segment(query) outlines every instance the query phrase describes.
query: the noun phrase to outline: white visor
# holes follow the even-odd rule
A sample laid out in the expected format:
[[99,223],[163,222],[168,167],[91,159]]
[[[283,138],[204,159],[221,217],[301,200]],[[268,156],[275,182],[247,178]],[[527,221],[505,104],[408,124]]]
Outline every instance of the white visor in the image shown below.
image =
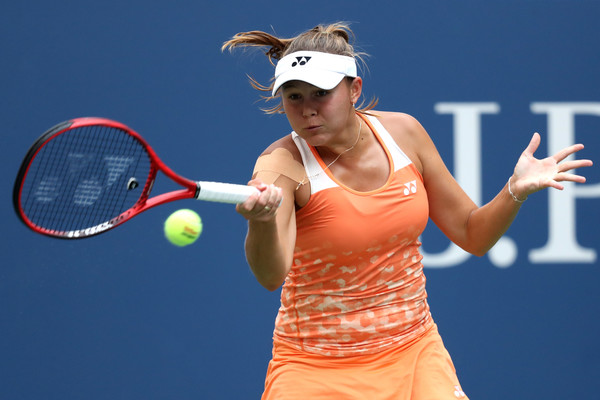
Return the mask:
[[325,90],[330,90],[337,86],[344,77],[357,77],[357,69],[355,59],[352,57],[321,52],[309,51],[298,51],[285,56],[278,62],[275,71],[275,82],[273,88],[272,95],[275,96],[279,88],[285,83],[294,80],[300,80]]

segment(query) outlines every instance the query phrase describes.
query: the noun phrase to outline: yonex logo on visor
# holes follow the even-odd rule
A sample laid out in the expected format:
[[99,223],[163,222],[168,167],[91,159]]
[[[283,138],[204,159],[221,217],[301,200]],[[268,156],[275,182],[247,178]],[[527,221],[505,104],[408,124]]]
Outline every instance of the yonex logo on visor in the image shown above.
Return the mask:
[[357,77],[357,71],[356,63],[353,57],[314,51],[298,51],[290,54],[282,58],[277,64],[275,72],[275,81],[272,93],[274,97],[279,88],[287,82],[295,80],[303,81],[323,89],[328,90],[332,89],[338,85],[344,77]]
[[292,65],[290,66],[294,67],[298,65],[304,65],[312,58],[310,57],[296,57],[297,62],[292,63]]

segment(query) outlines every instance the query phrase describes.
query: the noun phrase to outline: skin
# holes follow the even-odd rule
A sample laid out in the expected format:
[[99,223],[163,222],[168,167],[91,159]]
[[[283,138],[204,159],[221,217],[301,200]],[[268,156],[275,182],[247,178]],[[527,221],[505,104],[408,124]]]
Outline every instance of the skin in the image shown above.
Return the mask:
[[[304,82],[294,81],[285,84],[280,91],[284,110],[292,129],[318,151],[326,166],[342,154],[329,168],[335,177],[346,186],[359,191],[367,191],[379,188],[386,182],[390,173],[390,167],[384,151],[372,132],[355,114],[354,103],[359,99],[362,89],[362,79],[358,78],[344,80],[332,90],[323,90]],[[449,172],[430,137],[420,123],[407,114],[373,111],[395,140],[422,174],[429,201],[430,217],[448,238],[465,250],[477,256],[483,256],[506,231],[516,216],[522,203],[516,202],[509,193],[507,184],[489,203],[479,207],[467,196]],[[307,203],[310,196],[309,184],[302,185],[282,175],[271,185],[262,184],[259,175],[248,183],[260,189],[260,194],[254,195],[245,202],[236,206],[236,210],[249,221],[245,247],[247,260],[258,282],[269,290],[275,290],[281,286],[291,267],[296,234],[295,210]],[[584,148],[581,144],[572,145],[547,158],[537,159],[533,156],[541,141],[540,135],[536,132],[520,157],[510,178],[512,191],[518,199],[525,199],[531,194],[546,188],[563,189],[562,181],[585,183],[585,177],[568,172],[574,169],[593,165],[591,160],[563,160]],[[288,134],[268,147],[263,154],[268,154],[276,148],[284,148],[291,152],[297,162],[302,163],[300,153]]]

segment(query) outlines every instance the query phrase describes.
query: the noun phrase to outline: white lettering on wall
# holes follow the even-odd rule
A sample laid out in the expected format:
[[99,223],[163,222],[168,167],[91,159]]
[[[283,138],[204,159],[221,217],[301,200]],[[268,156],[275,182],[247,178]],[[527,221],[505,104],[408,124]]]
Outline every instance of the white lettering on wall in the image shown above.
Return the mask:
[[[548,190],[549,202],[549,210],[548,215],[549,223],[548,242],[541,248],[529,251],[529,261],[533,263],[593,263],[597,260],[596,250],[582,247],[577,243],[576,230],[576,198],[600,197],[600,184],[577,185],[566,182],[564,191]],[[435,104],[434,109],[438,114],[453,114],[453,149],[454,177],[461,186],[476,204],[481,205],[482,194],[481,161],[481,119],[483,114],[499,114],[500,106],[493,102],[469,103],[451,103],[446,102]],[[600,103],[531,103],[531,112],[548,115],[548,154],[553,154],[563,148],[575,143],[575,115],[585,115],[600,116]],[[451,242],[446,249],[439,253],[428,253],[422,248],[424,266],[431,268],[441,268],[452,267],[465,262],[471,255]],[[504,235],[488,253],[489,261],[495,266],[504,268],[513,265],[517,257],[518,247],[514,240]]]
[[[438,114],[453,114],[453,121],[454,177],[460,185],[476,204],[481,205],[481,114],[499,114],[500,108],[497,103],[438,103],[433,107]],[[471,255],[451,242],[446,250],[437,254],[429,254],[422,248],[425,266],[433,268],[442,268],[454,266],[467,260]]]
[[[596,250],[582,247],[577,243],[576,230],[576,197],[600,197],[600,184],[577,185],[567,181],[564,191],[548,190],[549,201],[548,216],[549,224],[548,241],[542,248],[534,249],[529,252],[529,260],[533,263],[563,263],[567,262],[594,263],[597,257]],[[575,135],[575,115],[587,115],[600,116],[600,103],[531,103],[531,112],[538,114],[547,114],[548,128],[548,154],[552,154],[576,142]]]

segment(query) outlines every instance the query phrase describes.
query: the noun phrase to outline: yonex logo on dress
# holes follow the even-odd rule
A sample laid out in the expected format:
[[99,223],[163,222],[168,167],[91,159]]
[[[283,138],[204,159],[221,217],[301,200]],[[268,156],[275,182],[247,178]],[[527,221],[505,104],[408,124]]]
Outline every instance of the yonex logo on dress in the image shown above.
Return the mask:
[[404,192],[405,195],[413,194],[417,192],[416,180],[414,180],[404,184],[405,187]]
[[300,57],[296,57],[296,59],[297,61],[292,63],[292,67],[294,67],[298,65],[304,65],[312,58],[307,56],[306,56],[302,56]]

